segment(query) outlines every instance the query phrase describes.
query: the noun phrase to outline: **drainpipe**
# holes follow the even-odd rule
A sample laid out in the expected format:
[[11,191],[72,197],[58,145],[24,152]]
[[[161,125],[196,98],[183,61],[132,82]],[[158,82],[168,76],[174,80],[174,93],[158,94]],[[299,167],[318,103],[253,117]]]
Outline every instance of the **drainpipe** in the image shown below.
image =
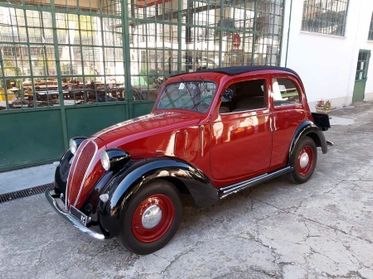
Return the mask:
[[287,67],[288,57],[289,44],[290,38],[290,34],[291,24],[292,14],[293,0],[291,0],[290,5],[290,11],[289,15],[288,30],[287,39],[286,50],[285,63],[285,67]]

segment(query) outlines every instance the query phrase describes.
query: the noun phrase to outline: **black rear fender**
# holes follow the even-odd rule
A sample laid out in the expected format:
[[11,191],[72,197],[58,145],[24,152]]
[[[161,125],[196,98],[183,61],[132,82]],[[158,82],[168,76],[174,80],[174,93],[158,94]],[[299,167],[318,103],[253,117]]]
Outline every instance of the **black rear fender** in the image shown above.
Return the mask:
[[331,126],[330,127],[330,122],[329,115],[328,115],[324,113],[312,113],[312,116],[315,124],[323,131],[324,131],[328,130]]
[[296,146],[300,139],[306,136],[311,137],[314,141],[316,145],[316,146],[321,147],[321,149],[324,154],[327,153],[328,149],[326,140],[324,135],[322,131],[316,124],[311,121],[305,121],[299,125],[296,130],[293,137],[289,150],[289,159],[290,159]]

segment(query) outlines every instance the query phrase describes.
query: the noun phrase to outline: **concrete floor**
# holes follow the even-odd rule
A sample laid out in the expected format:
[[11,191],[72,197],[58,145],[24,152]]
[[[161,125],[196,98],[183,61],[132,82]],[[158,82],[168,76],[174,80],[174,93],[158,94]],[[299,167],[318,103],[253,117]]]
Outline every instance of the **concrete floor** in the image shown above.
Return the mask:
[[81,234],[52,210],[43,195],[39,195],[0,204],[0,278],[284,278],[373,278],[373,103],[368,103],[338,111],[333,114],[334,127],[325,135],[336,144],[326,156],[319,153],[319,160],[316,172],[308,183],[295,186],[284,177],[242,192],[206,209],[197,209],[187,206],[184,211],[184,220],[174,239],[164,248],[153,254],[145,256],[134,255],[122,247],[117,239],[97,241]]
[[54,177],[54,173],[56,166],[55,164],[48,164],[44,165],[5,172],[0,173],[0,194],[3,194],[15,191],[17,191],[49,183],[53,181]]

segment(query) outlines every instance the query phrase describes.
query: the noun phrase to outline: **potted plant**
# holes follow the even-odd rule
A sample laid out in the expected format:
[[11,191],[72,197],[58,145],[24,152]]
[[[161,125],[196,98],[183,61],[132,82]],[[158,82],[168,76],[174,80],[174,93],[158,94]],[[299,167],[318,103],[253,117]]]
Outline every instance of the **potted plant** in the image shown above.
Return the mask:
[[324,113],[328,114],[330,113],[332,109],[330,100],[325,101],[323,100],[319,100],[316,105],[316,111],[320,113]]

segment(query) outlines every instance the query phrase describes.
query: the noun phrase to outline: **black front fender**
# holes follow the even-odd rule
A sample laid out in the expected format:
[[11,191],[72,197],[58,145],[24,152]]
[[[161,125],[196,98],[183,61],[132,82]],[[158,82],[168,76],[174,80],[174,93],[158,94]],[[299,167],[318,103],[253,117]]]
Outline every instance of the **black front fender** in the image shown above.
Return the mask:
[[128,199],[138,191],[142,187],[146,187],[147,183],[155,179],[167,179],[178,183],[174,183],[176,187],[180,187],[180,182],[186,188],[191,195],[196,205],[201,207],[208,206],[218,201],[218,190],[211,184],[209,179],[201,171],[184,161],[170,157],[162,157],[158,158],[146,159],[135,162],[128,168],[122,171],[113,179],[105,190],[109,195],[109,200],[104,203],[100,200],[99,205],[99,215],[100,222],[104,229],[112,235],[118,234],[120,230],[120,221]]
[[68,149],[63,155],[60,160],[58,165],[55,171],[54,189],[56,193],[60,194],[61,193],[65,193],[67,181],[68,174],[70,169],[70,161],[73,156],[74,155]]

